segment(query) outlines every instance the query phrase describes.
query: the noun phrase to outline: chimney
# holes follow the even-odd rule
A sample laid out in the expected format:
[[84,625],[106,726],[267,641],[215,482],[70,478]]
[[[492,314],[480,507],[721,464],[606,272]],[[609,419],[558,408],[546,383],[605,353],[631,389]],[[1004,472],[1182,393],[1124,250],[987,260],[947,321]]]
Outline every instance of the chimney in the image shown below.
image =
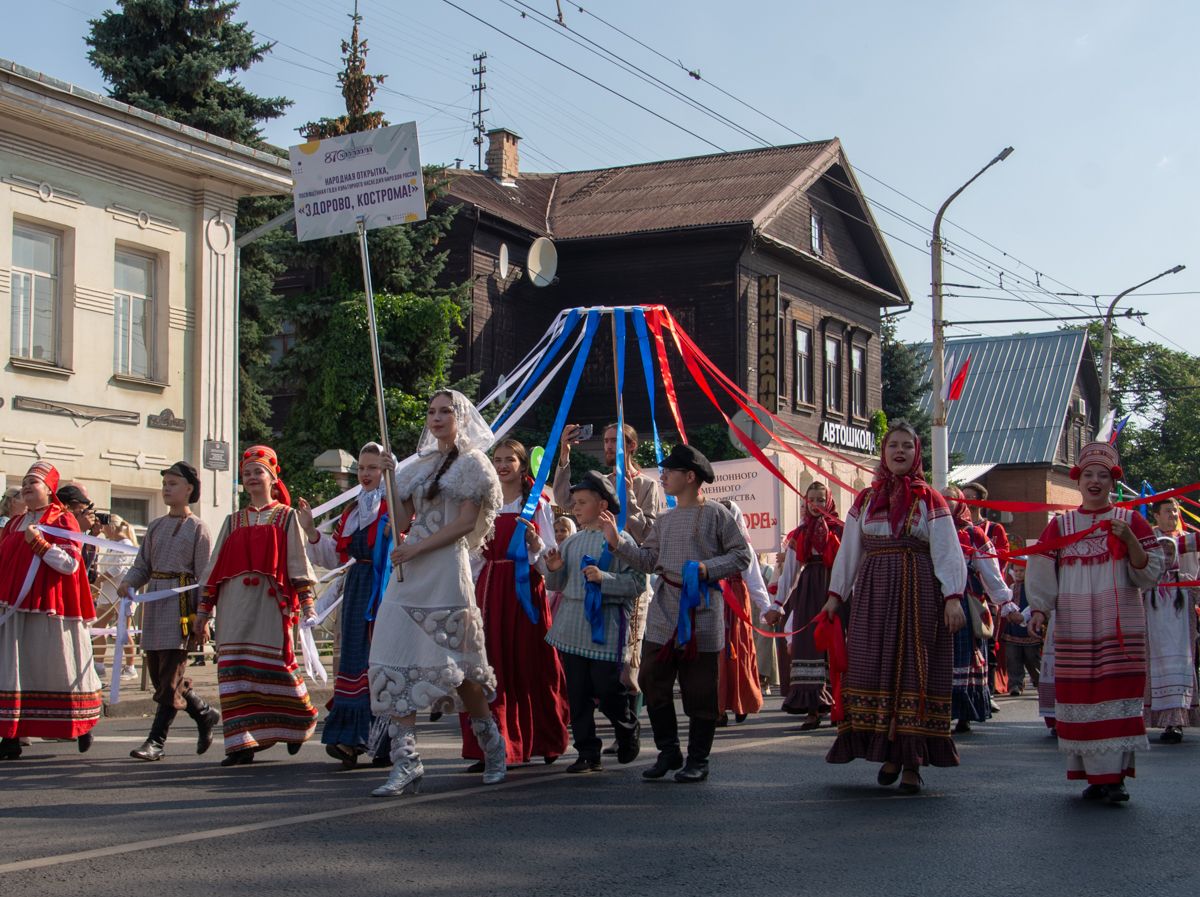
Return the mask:
[[519,158],[517,144],[521,137],[513,131],[505,128],[488,130],[489,145],[485,156],[486,170],[489,175],[505,186],[514,186],[519,173]]

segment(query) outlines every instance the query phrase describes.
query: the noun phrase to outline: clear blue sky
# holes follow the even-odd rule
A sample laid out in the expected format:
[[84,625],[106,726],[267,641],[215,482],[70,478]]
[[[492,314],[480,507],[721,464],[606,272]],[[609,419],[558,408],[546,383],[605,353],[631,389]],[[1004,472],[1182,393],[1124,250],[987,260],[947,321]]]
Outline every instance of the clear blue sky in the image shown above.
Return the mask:
[[[595,0],[584,8],[703,76],[702,82],[562,0],[567,26],[773,143],[840,137],[869,197],[913,222],[875,208],[916,306],[900,326],[905,339],[928,339],[930,325],[928,235],[933,208],[1006,145],[1017,151],[970,188],[951,208],[946,235],[953,244],[946,280],[987,287],[947,301],[947,320],[1079,314],[1036,289],[1112,295],[1180,262],[1190,267],[1146,289],[1191,294],[1132,297],[1123,304],[1149,312],[1148,329],[1130,322],[1133,335],[1200,353],[1200,219],[1200,130],[1197,114],[1199,3],[1098,0],[1014,0],[1008,3],[774,0],[734,3],[711,0]],[[700,154],[721,149],[745,149],[759,144],[567,41],[561,30],[518,15],[519,0],[453,0],[461,7],[698,134],[694,137],[569,72],[439,0],[361,0],[371,70],[389,76],[377,104],[393,122],[419,120],[424,162],[474,161],[470,127],[472,52],[487,50],[487,126],[509,126],[522,135],[522,166],[527,170],[579,169]],[[284,120],[267,127],[267,138],[281,146],[296,142],[295,126],[342,110],[334,75],[353,0],[242,0],[239,17],[279,46],[243,80],[255,92],[289,95],[296,103]],[[96,91],[105,86],[85,58],[86,21],[114,4],[97,0],[8,1],[0,55]],[[954,328],[953,334],[1053,329],[1052,323]],[[713,84],[787,125],[775,124],[715,90]],[[554,0],[522,0],[541,13],[555,14]],[[1044,312],[1015,299],[1036,299]]]

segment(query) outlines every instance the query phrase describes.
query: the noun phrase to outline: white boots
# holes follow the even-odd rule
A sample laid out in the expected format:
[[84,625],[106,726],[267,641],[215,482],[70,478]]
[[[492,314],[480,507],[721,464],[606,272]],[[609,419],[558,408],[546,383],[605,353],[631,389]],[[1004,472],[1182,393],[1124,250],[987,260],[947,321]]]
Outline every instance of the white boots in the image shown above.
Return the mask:
[[493,718],[490,716],[485,719],[470,718],[471,728],[484,754],[485,768],[482,780],[485,785],[497,784],[505,780],[507,767],[506,754],[506,741]]
[[424,770],[416,745],[416,726],[403,726],[392,721],[388,726],[388,733],[391,739],[390,757],[394,765],[385,783],[371,792],[372,796],[381,797],[399,796],[408,793],[419,793]]

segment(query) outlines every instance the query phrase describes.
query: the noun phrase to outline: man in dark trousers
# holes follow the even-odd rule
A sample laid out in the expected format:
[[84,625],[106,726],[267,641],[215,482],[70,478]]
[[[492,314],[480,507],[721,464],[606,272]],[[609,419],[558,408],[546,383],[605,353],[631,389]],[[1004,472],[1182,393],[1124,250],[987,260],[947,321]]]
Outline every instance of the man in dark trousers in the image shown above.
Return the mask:
[[[615,516],[608,512],[601,516],[602,531],[615,557],[644,572],[657,574],[658,580],[648,612],[638,682],[645,699],[659,755],[655,765],[642,773],[646,779],[659,779],[676,769],[675,781],[689,783],[705,781],[718,713],[718,681],[719,653],[725,646],[723,599],[718,580],[749,568],[752,554],[732,513],[718,502],[707,500],[701,493],[702,484],[714,482],[712,466],[702,453],[687,445],[677,445],[662,465],[664,491],[677,499],[676,508],[658,517],[639,548],[619,539]],[[689,728],[686,764],[680,747],[673,695],[678,680]]]

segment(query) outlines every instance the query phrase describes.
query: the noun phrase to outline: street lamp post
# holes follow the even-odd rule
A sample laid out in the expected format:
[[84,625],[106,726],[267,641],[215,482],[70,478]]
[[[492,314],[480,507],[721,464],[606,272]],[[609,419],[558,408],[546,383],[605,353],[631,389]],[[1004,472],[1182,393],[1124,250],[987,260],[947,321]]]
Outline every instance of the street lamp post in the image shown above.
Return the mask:
[[1099,416],[1102,422],[1107,416],[1110,406],[1110,387],[1112,360],[1113,320],[1115,308],[1122,298],[1148,284],[1165,276],[1177,273],[1185,269],[1185,265],[1179,264],[1117,294],[1110,304],[1105,317],[1102,342],[1102,378]]
[[946,423],[946,407],[943,395],[945,343],[943,314],[942,271],[943,242],[941,236],[941,224],[947,208],[965,189],[991,167],[1007,158],[1014,150],[1010,145],[1004,149],[957,190],[942,204],[936,215],[933,227],[931,247],[933,323],[932,367],[933,414],[931,427],[934,487],[941,491],[947,484],[948,474],[948,437]]

